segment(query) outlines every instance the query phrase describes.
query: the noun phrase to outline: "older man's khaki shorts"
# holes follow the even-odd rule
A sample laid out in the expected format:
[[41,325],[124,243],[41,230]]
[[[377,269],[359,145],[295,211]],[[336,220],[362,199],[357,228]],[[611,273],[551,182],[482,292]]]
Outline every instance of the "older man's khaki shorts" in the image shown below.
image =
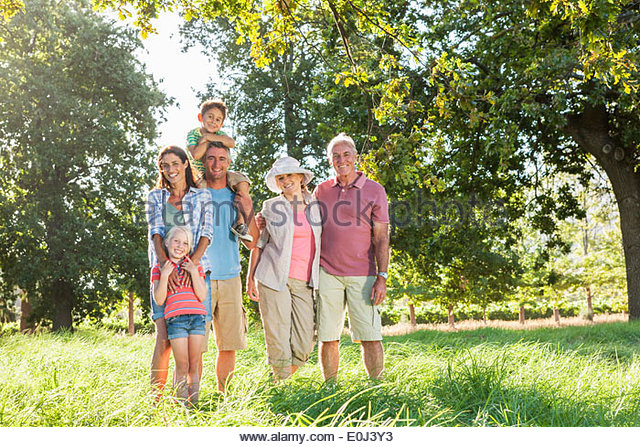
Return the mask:
[[242,304],[242,282],[240,276],[226,280],[210,280],[211,300],[211,306],[216,344],[218,351],[233,351],[245,349],[247,345],[246,334],[247,336],[247,319],[245,310]]
[[382,340],[381,331],[381,320],[378,306],[373,306],[371,299],[371,292],[376,279],[376,276],[336,276],[330,274],[321,266],[319,280],[319,291],[317,315],[318,329],[318,341],[322,342],[339,340],[344,324],[345,310],[348,309],[351,337],[354,342],[365,341],[375,341]]

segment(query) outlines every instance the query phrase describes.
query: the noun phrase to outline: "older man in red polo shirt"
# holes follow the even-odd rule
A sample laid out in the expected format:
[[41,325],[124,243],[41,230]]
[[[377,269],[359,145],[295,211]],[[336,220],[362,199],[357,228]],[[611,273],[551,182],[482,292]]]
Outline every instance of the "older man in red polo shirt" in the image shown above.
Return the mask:
[[358,155],[353,139],[342,132],[328,143],[327,154],[337,176],[321,183],[314,193],[318,200],[323,219],[321,245],[319,291],[317,317],[320,360],[325,380],[336,378],[339,364],[339,339],[343,328],[344,316],[347,308],[352,340],[361,343],[363,359],[368,375],[372,378],[380,378],[384,368],[384,358],[381,331],[381,321],[378,307],[386,297],[386,283],[389,258],[389,224],[388,201],[384,187],[355,169]]

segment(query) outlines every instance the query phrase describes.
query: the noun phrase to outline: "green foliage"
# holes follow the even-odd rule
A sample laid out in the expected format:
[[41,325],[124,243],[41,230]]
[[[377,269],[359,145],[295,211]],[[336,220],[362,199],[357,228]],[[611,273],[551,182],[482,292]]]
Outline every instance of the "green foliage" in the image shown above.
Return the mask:
[[[416,192],[442,203],[465,203],[473,197],[484,202],[501,201],[504,225],[479,225],[456,221],[450,209],[434,224],[425,218],[397,230],[392,241],[400,271],[407,271],[444,300],[454,304],[479,297],[490,301],[508,293],[522,277],[514,247],[521,230],[513,223],[524,214],[531,216],[528,225],[548,238],[548,248],[560,246],[558,221],[582,215],[575,189],[564,183],[549,189],[541,184],[561,172],[579,176],[584,183],[593,173],[587,161],[604,167],[619,197],[628,197],[626,187],[633,185],[634,196],[640,194],[636,166],[640,138],[638,104],[638,39],[640,31],[636,1],[511,0],[498,2],[454,1],[403,2],[351,0],[343,2],[290,2],[263,2],[129,1],[96,0],[100,7],[131,5],[143,31],[149,29],[150,20],[163,11],[178,10],[207,22],[223,15],[234,25],[239,45],[250,45],[246,52],[261,70],[269,71],[272,63],[287,75],[301,65],[277,62],[289,54],[311,54],[323,72],[329,73],[340,90],[319,104],[347,109],[338,124],[353,132],[363,151],[363,170],[386,187],[391,199],[411,201]],[[640,211],[623,201],[622,217],[628,268],[638,264],[635,235],[640,234]],[[632,316],[640,318],[640,280],[628,275]],[[535,191],[530,201],[525,200],[526,191]],[[329,92],[327,83],[321,82],[323,94]],[[352,101],[356,89],[361,102]]]
[[[234,152],[234,168],[247,173],[253,178],[252,193],[258,207],[264,199],[274,194],[266,188],[263,178],[275,159],[283,155],[295,157],[316,173],[311,189],[327,176],[328,168],[325,149],[327,142],[340,131],[349,131],[356,137],[366,129],[367,113],[363,98],[357,92],[335,84],[331,72],[325,68],[336,59],[331,48],[310,50],[292,40],[287,41],[282,53],[272,55],[270,64],[256,67],[251,55],[251,49],[228,20],[218,19],[214,21],[193,20],[182,27],[181,33],[186,46],[199,42],[216,67],[219,75],[224,80],[218,85],[211,84],[199,95],[202,99],[210,97],[223,97],[229,107],[230,117],[238,144]],[[322,37],[316,31],[305,36],[307,45],[322,44]]]
[[[112,316],[105,318],[99,322],[99,327],[103,328],[107,330],[122,334],[126,334],[128,331],[128,320],[124,318],[112,315]],[[134,318],[134,328],[136,334],[153,334],[155,331],[155,325],[151,318],[149,318],[146,314],[139,318]]]
[[0,20],[7,20],[14,16],[17,12],[24,8],[24,3],[20,0],[0,0],[0,13],[1,17]]
[[133,55],[141,44],[133,31],[118,27],[93,13],[84,2],[56,2],[48,0],[33,0],[26,3],[25,8],[0,27],[0,88],[4,104],[0,112],[0,217],[0,263],[5,294],[17,287],[26,291],[34,308],[33,319],[53,322],[54,328],[67,327],[87,316],[98,319],[121,298],[124,288],[146,297],[148,286],[143,196],[151,181],[152,153],[146,146],[155,138],[156,118],[154,111],[166,101]]

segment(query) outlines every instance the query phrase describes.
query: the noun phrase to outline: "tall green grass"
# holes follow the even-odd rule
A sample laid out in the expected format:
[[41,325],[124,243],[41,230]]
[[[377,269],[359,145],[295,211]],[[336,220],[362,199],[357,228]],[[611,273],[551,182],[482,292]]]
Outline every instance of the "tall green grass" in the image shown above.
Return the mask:
[[264,358],[264,342],[260,331],[251,331],[248,349],[238,353],[237,370],[225,396],[216,393],[213,350],[205,356],[203,384],[198,409],[188,411],[168,397],[156,404],[149,390],[148,370],[153,343],[152,335],[130,337],[96,329],[82,329],[75,333],[0,336],[0,426],[423,426],[640,426],[640,323],[629,323],[518,331],[489,328],[451,333],[421,331],[408,335],[385,338],[385,379],[376,382],[366,378],[358,346],[344,338],[341,343],[341,362],[338,382],[324,384],[315,351],[308,365],[300,369],[292,380],[273,385]]

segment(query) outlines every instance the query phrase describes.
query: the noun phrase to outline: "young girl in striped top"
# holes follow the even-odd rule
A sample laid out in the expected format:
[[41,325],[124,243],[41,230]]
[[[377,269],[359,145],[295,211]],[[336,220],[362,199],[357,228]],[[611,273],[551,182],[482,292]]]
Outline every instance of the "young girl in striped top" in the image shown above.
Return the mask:
[[[193,245],[193,234],[187,226],[175,226],[169,231],[163,243],[169,259],[163,266],[156,264],[151,271],[155,301],[159,305],[165,305],[164,316],[167,326],[168,338],[171,344],[175,362],[176,393],[179,399],[187,401],[192,405],[197,404],[199,391],[199,361],[205,333],[205,323],[206,309],[202,302],[206,296],[205,274],[201,266],[193,263],[188,256]],[[180,279],[185,275],[190,275],[190,286],[181,285],[174,292],[168,291],[168,278],[174,269],[177,269]]]

